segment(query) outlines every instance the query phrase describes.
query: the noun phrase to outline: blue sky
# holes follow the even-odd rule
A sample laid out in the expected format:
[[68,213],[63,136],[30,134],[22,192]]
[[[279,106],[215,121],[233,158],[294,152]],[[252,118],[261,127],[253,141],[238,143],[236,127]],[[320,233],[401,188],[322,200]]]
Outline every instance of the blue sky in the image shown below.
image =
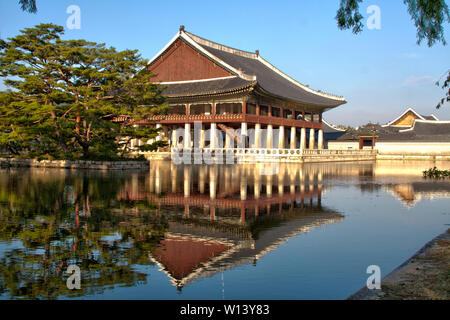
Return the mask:
[[[340,0],[300,1],[231,0],[225,1],[149,1],[79,0],[37,1],[39,12],[35,15],[22,12],[15,0],[0,0],[0,36],[4,39],[16,35],[21,29],[45,22],[50,22],[65,26],[69,15],[66,11],[69,5],[78,5],[81,10],[81,29],[67,30],[64,38],[81,39],[105,43],[120,49],[138,49],[144,58],[151,59],[175,34],[181,25],[186,25],[186,30],[208,39],[244,50],[253,51],[258,49],[264,58],[295,79],[316,89],[344,96],[349,103],[325,114],[325,119],[335,124],[359,125],[369,121],[385,123],[396,117],[407,108],[411,107],[424,114],[433,113],[441,119],[450,120],[450,103],[438,111],[434,107],[445,92],[434,84],[450,67],[450,45],[437,44],[430,49],[424,42],[420,47],[416,43],[416,30],[402,0],[365,0],[360,9],[367,20],[366,9],[371,5],[377,5],[381,10],[381,30],[370,30],[366,28],[360,36],[338,29],[334,18]],[[446,24],[446,39],[450,44],[450,26]]]

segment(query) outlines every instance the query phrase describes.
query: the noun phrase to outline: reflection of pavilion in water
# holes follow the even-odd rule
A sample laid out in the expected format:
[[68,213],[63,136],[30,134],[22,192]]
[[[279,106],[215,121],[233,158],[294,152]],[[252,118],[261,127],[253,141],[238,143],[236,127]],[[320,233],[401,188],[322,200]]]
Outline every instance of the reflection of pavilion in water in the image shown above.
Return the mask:
[[256,263],[260,258],[292,237],[316,227],[342,220],[343,216],[321,206],[322,184],[322,175],[320,170],[310,170],[305,174],[301,166],[285,164],[246,165],[224,166],[220,167],[214,166],[178,166],[166,163],[152,163],[148,181],[140,181],[137,177],[124,188],[120,196],[123,199],[153,201],[157,207],[156,212],[169,218],[169,228],[164,239],[150,257],[169,277],[172,283],[180,289],[193,280],[210,276],[242,264]]

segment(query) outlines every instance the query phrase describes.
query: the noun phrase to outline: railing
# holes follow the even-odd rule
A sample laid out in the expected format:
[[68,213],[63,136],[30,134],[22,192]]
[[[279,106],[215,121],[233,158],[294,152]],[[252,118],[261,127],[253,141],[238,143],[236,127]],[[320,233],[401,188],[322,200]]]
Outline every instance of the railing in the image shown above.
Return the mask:
[[156,115],[150,116],[145,120],[138,121],[137,123],[143,125],[147,125],[153,122],[168,123],[191,123],[196,121],[203,122],[239,122],[258,123],[266,125],[270,124],[278,126],[299,127],[321,129],[323,125],[319,122],[306,121],[297,119],[291,119],[267,116],[261,116],[249,114],[233,114],[227,113],[225,114],[206,114],[188,115],[182,114]]
[[278,157],[303,156],[332,156],[361,155],[366,155],[368,156],[377,154],[377,150],[341,150],[319,149],[278,149],[256,148],[206,148],[202,149],[196,148],[192,149],[178,148],[171,148],[171,152],[190,152],[193,154],[211,154],[220,155],[251,156]]
[[375,155],[377,154],[377,150],[342,150],[322,149],[304,149],[303,151],[303,155],[309,155],[313,156],[318,155]]

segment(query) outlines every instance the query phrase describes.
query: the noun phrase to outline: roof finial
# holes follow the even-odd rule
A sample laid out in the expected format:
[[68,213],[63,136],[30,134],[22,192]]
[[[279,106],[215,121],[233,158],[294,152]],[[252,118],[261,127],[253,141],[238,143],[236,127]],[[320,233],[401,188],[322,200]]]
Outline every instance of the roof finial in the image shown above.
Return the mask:
[[185,28],[185,26],[184,25],[180,25],[179,31],[182,32],[184,32]]
[[256,56],[259,56],[259,50],[256,50],[255,52]]

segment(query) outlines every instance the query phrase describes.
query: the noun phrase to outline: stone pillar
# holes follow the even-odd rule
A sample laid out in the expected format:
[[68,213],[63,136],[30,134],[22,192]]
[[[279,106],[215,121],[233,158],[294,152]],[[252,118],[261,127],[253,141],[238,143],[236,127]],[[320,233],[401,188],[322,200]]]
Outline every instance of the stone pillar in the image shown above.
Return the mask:
[[273,147],[273,125],[269,124],[267,127],[267,143],[266,148],[268,149],[272,149]]
[[318,149],[320,149],[320,150],[324,148],[324,140],[323,129],[319,129],[318,134]]
[[278,148],[280,149],[284,149],[285,147],[285,133],[284,126],[280,126],[279,129],[279,135]]
[[291,127],[291,134],[290,149],[296,149],[296,127]]
[[260,148],[261,144],[260,145],[261,139],[261,126],[260,124],[256,124],[255,127],[255,148]]
[[248,126],[246,122],[242,122],[244,123],[241,123],[241,146],[244,148],[249,147],[245,145],[245,141],[247,140],[248,130],[247,132]]
[[[162,134],[160,130],[157,137],[156,136],[156,141],[161,141],[162,139]],[[159,129],[163,126],[160,124],[156,124],[156,128]]]
[[205,147],[205,130],[202,124],[202,127],[200,131],[200,136],[199,147],[200,149],[204,149]]
[[185,126],[184,147],[186,149],[190,149],[191,147],[191,125],[190,123],[186,123]]
[[306,130],[305,128],[301,128],[301,132],[300,147],[301,149],[305,149],[306,147]]
[[210,139],[210,148],[212,149],[217,147],[216,138],[216,123],[211,123],[211,127],[210,134],[211,134]]
[[176,128],[173,128],[172,131],[172,136],[171,143],[172,147],[177,147],[178,142],[176,138],[177,138],[176,135]]
[[231,142],[231,138],[229,134],[225,133],[225,148],[227,149],[231,148],[232,143]]
[[310,129],[309,144],[309,149],[315,149],[315,129]]

